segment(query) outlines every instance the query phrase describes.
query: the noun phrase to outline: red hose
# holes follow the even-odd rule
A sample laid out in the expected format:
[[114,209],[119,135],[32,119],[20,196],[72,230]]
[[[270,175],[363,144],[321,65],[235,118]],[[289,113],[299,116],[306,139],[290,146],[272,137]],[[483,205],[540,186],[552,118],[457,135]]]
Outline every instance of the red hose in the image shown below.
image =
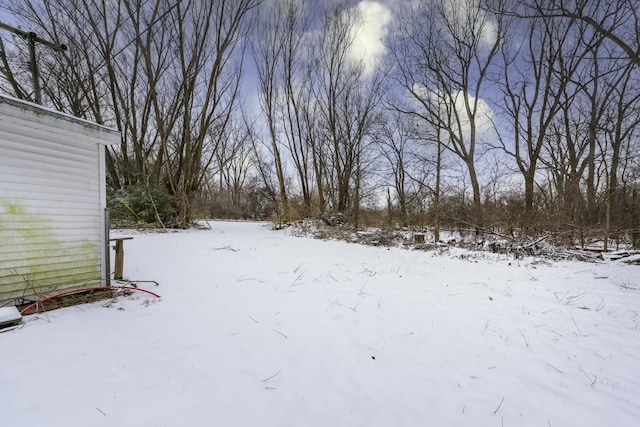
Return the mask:
[[95,287],[76,289],[67,291],[44,298],[29,305],[20,311],[21,315],[37,306],[53,299],[74,294],[95,291],[101,290],[118,289],[124,289],[128,290],[144,292],[149,294],[157,298],[162,298],[157,294],[147,290],[131,286],[101,286],[99,287]]

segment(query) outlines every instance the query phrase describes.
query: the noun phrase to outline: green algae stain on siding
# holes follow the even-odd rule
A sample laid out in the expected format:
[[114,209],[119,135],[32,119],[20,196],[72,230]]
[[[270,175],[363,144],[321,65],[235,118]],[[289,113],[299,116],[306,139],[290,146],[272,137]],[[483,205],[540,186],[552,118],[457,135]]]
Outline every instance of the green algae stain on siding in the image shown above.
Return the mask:
[[7,214],[12,215],[24,215],[25,213],[18,205],[9,203],[7,202],[5,207],[6,211]]
[[0,199],[0,300],[46,294],[58,290],[81,286],[88,282],[100,280],[100,249],[98,244],[85,240],[67,241],[56,235],[51,224],[40,215],[30,214],[25,208],[10,200]]

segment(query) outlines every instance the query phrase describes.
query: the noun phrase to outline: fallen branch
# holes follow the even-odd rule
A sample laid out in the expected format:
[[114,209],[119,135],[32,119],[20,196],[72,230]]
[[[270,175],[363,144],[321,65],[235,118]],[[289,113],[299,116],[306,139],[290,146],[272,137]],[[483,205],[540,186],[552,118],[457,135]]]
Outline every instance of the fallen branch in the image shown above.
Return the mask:
[[551,235],[549,234],[538,239],[525,245],[521,246],[522,249],[527,249],[534,246],[550,237]]

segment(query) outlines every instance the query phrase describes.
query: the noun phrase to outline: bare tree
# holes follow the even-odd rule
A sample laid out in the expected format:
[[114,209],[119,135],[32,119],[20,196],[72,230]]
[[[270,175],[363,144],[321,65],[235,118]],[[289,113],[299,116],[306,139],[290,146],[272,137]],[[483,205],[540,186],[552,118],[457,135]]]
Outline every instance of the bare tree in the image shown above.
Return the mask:
[[310,151],[312,167],[315,180],[315,188],[318,200],[318,211],[323,212],[327,205],[325,193],[328,183],[327,177],[329,173],[327,167],[328,163],[327,156],[327,141],[322,137],[323,133],[321,127],[322,121],[319,104],[315,98],[314,70],[310,64],[304,76],[310,84],[306,87],[312,92],[308,94],[308,102],[302,104],[302,119],[304,123],[304,137]]
[[[317,82],[318,71],[312,55],[320,41],[311,29],[316,15],[320,8],[316,5],[295,0],[276,0],[264,5],[262,17],[263,22],[256,34],[256,46],[253,51],[259,74],[261,107],[268,131],[269,151],[280,191],[280,199],[286,198],[290,204],[297,188],[302,196],[303,210],[294,214],[307,214],[311,212],[315,194],[321,211],[325,208],[326,168],[326,152],[321,130],[320,109],[317,99]],[[285,175],[285,164],[293,167],[295,186],[287,187],[288,179]]]
[[254,163],[254,158],[251,143],[251,129],[235,116],[234,121],[225,131],[225,135],[220,138],[220,143],[213,152],[216,158],[217,170],[211,172],[210,182],[217,174],[218,182],[217,193],[219,197],[219,204],[225,206],[227,215],[242,216],[246,214],[243,210],[243,194],[250,177],[250,172]]
[[18,62],[15,57],[19,55],[20,51],[17,49],[7,49],[3,40],[3,38],[0,34],[0,59],[1,63],[0,72],[0,76],[2,80],[0,84],[0,88],[11,88],[10,94],[20,99],[29,99],[30,97],[26,86],[23,81],[25,70],[18,70],[14,71],[14,67],[12,67],[11,63]]
[[171,5],[161,0],[144,1],[52,0],[48,2],[13,2],[12,7],[19,19],[56,39],[63,39],[69,46],[68,55],[50,62],[51,78],[45,80],[45,93],[58,108],[100,123],[118,127],[123,136],[121,146],[107,154],[107,164],[110,184],[115,187],[151,180],[163,183],[173,197],[175,212],[172,225],[185,226],[190,222],[193,197],[206,178],[208,169],[214,160],[207,147],[219,143],[208,130],[215,127],[223,135],[237,102],[242,64],[242,51],[252,10],[259,4],[260,0],[198,2],[193,0],[184,0]]
[[608,103],[599,126],[601,136],[597,140],[601,157],[600,162],[604,165],[606,178],[605,190],[604,250],[607,251],[612,226],[617,227],[616,242],[620,241],[620,229],[623,224],[624,204],[624,189],[619,187],[620,175],[625,173],[623,166],[626,162],[625,155],[633,145],[634,135],[640,125],[640,89],[636,86],[638,76],[633,64],[628,63],[621,69],[617,70],[616,74],[609,79],[610,101]]
[[[376,124],[372,139],[377,146],[377,150],[385,161],[381,173],[384,184],[393,188],[400,212],[400,219],[403,226],[408,226],[408,205],[410,178],[409,164],[413,159],[411,145],[412,141],[412,127],[408,117],[396,111],[390,111]],[[391,206],[389,206],[389,219],[391,219]],[[387,203],[391,204],[391,195]]]
[[306,10],[303,4],[296,0],[284,0],[282,12],[286,18],[283,34],[284,47],[282,51],[282,60],[280,70],[284,87],[284,93],[280,107],[282,130],[290,156],[296,171],[304,205],[308,213],[311,208],[314,170],[311,166],[312,158],[312,140],[315,135],[312,127],[315,122],[309,121],[305,111],[309,110],[313,101],[313,80],[309,78],[310,60],[309,56],[310,48],[308,44],[311,40],[309,32],[314,14],[314,9]]
[[527,32],[527,41],[522,45],[505,44],[502,48],[503,69],[499,81],[503,96],[502,107],[511,126],[504,137],[500,138],[502,150],[514,159],[519,170],[523,177],[525,186],[524,202],[525,212],[525,221],[533,221],[534,195],[538,165],[549,127],[561,110],[571,103],[575,88],[572,93],[567,88],[572,84],[576,71],[592,48],[593,43],[581,42],[584,37],[585,28],[572,21],[560,22],[544,16],[521,22],[512,31]]
[[[447,135],[443,145],[465,163],[472,189],[474,212],[473,221],[477,227],[481,227],[483,222],[481,192],[476,166],[476,157],[480,142],[479,127],[482,121],[488,120],[490,113],[488,105],[482,98],[497,55],[505,35],[503,15],[490,13],[480,7],[476,0],[465,0],[458,2],[437,0],[404,7],[401,18],[399,35],[392,46],[396,60],[396,82],[405,89],[414,102],[415,107],[403,111],[419,118],[444,131]],[[498,0],[492,3],[499,9],[504,7],[504,1]]]
[[636,0],[615,0],[606,2],[585,0],[522,0],[529,10],[524,16],[542,16],[560,19],[565,19],[583,22],[589,26],[597,33],[615,44],[623,51],[626,58],[637,66],[640,66],[640,22],[638,12],[638,5]]
[[298,15],[295,2],[283,1],[276,1],[274,5],[265,4],[261,12],[259,23],[254,34],[255,42],[252,46],[253,59],[256,65],[259,84],[259,100],[268,131],[270,149],[277,178],[281,208],[281,213],[286,219],[289,215],[289,206],[285,175],[281,150],[281,142],[278,133],[278,115],[280,102],[278,98],[282,96],[285,89],[281,66],[287,45],[289,19],[295,19]]
[[323,136],[328,142],[329,154],[322,157],[331,170],[325,176],[333,207],[337,212],[346,213],[351,208],[358,210],[362,168],[365,163],[363,155],[375,116],[375,111],[379,104],[384,77],[379,70],[370,75],[366,75],[361,61],[357,62],[349,55],[361,18],[356,8],[338,7],[327,12],[324,18],[324,29],[318,42],[318,49],[315,53],[316,98],[322,118]]
[[[160,156],[165,165],[166,181],[177,201],[176,223],[181,226],[189,224],[191,216],[190,205],[196,192],[207,176],[206,171],[214,160],[213,153],[205,158],[203,154],[207,145],[215,145],[218,141],[210,138],[209,129],[215,128],[219,136],[224,134],[236,107],[240,85],[243,43],[248,33],[248,18],[250,13],[258,4],[258,0],[241,0],[231,3],[225,1],[205,3],[193,1],[172,10],[167,33],[174,36],[170,41],[176,56],[172,59],[168,82],[162,80],[149,87],[161,145]],[[138,37],[138,43],[145,52],[145,68],[148,75],[152,75],[157,66],[162,63],[167,46],[152,39],[149,30],[145,41]],[[173,94],[168,89],[168,83],[172,83],[175,89]],[[173,95],[172,99],[166,95]]]

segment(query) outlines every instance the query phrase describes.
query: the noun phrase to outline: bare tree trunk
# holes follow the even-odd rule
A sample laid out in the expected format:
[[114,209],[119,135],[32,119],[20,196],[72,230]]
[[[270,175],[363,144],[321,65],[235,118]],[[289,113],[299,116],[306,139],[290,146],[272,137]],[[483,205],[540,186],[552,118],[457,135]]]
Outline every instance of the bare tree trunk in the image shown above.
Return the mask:
[[440,240],[440,206],[441,184],[442,151],[442,144],[440,138],[440,133],[438,132],[437,150],[436,171],[436,176],[434,196],[434,208],[435,212],[434,221],[434,243],[438,243]]
[[279,195],[280,215],[289,218],[289,206],[283,164],[277,132],[277,98],[284,89],[284,85],[279,70],[281,60],[285,46],[284,33],[286,29],[286,17],[276,8],[272,10],[267,10],[261,19],[255,35],[256,41],[252,48],[253,57],[256,64],[259,83],[260,104],[266,120],[271,154],[273,158],[276,175],[278,183]]
[[[480,185],[475,168],[476,150],[481,142],[478,132],[478,121],[487,120],[487,104],[480,98],[487,83],[488,75],[504,39],[506,21],[501,13],[492,14],[494,31],[490,40],[483,37],[490,15],[473,0],[452,3],[445,0],[438,0],[406,7],[400,19],[402,39],[395,43],[393,51],[397,67],[396,79],[421,108],[404,107],[404,111],[447,133],[449,142],[444,146],[464,162],[472,186],[474,211],[471,220],[478,229],[483,226],[483,211]],[[502,1],[491,2],[500,10],[505,5]],[[432,22],[426,27],[423,22]]]
[[318,42],[319,48],[316,54],[315,70],[318,83],[316,90],[316,98],[322,118],[324,130],[331,151],[323,155],[327,167],[330,171],[333,184],[329,191],[334,203],[333,208],[342,213],[347,213],[352,208],[354,195],[351,189],[360,190],[358,181],[360,172],[358,163],[372,127],[375,111],[379,103],[383,78],[379,70],[370,75],[365,75],[362,63],[355,64],[349,56],[349,50],[354,39],[354,28],[362,18],[354,8],[349,8],[342,6],[330,11],[324,16],[324,29]]
[[[522,23],[526,25],[528,41],[523,47],[514,47],[510,44],[504,44],[501,55],[503,62],[500,82],[505,102],[505,110],[512,123],[513,137],[508,133],[505,140],[500,137],[502,150],[514,159],[524,181],[524,197],[525,201],[524,226],[525,232],[533,224],[535,183],[538,164],[550,126],[564,106],[572,101],[570,97],[565,99],[566,88],[573,82],[576,71],[592,48],[590,43],[570,43],[569,40],[580,39],[585,30],[573,22],[560,22],[548,17],[536,17]],[[513,31],[521,31],[520,26],[514,26]]]

